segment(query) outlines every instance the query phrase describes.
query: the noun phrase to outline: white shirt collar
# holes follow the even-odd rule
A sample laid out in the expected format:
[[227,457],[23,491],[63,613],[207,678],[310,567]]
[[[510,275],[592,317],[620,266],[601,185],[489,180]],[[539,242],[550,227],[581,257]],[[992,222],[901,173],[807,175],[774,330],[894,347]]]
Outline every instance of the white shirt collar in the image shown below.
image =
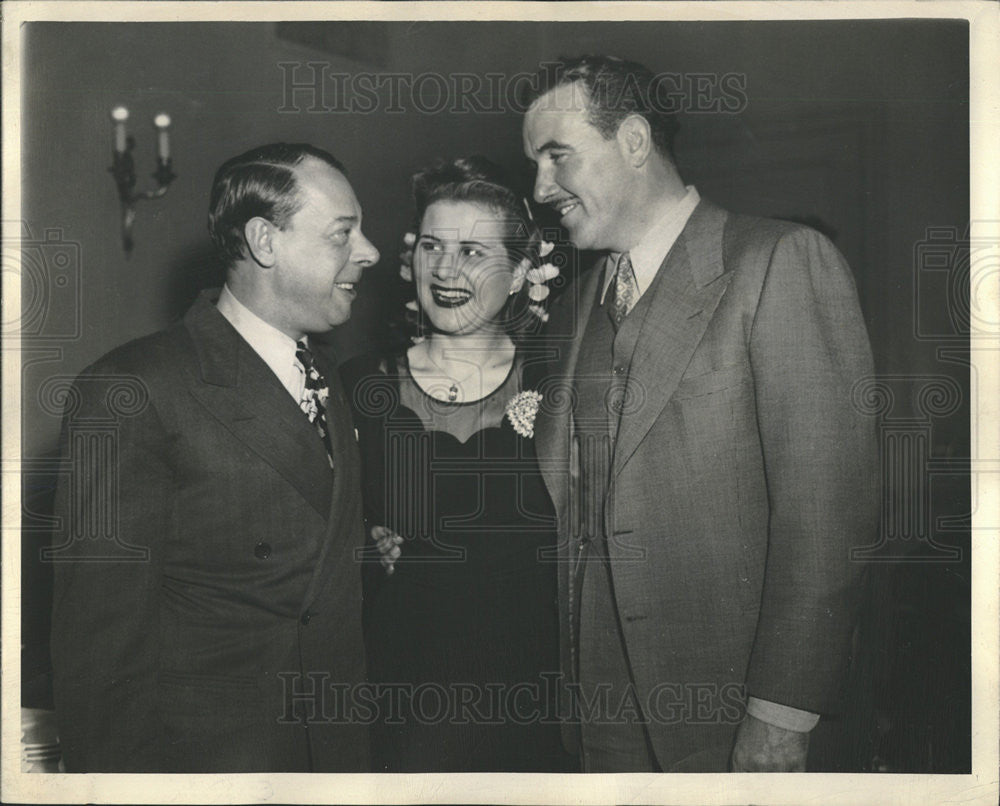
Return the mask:
[[[670,208],[664,216],[654,224],[638,244],[629,252],[638,288],[638,299],[652,283],[658,270],[679,236],[700,200],[700,196],[693,185],[688,185],[686,195]],[[603,303],[620,255],[612,252],[607,261],[600,302]]]
[[225,284],[222,289],[217,305],[219,311],[276,375],[281,383],[297,402],[301,400],[304,387],[304,370],[296,358],[297,344],[294,340],[260,318],[239,301]]

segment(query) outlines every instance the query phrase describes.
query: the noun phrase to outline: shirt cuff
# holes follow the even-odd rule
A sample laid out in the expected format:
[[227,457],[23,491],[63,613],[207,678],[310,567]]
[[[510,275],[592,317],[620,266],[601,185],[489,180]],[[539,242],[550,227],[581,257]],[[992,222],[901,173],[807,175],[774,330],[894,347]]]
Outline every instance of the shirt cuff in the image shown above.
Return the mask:
[[809,732],[816,726],[820,718],[818,714],[750,696],[747,703],[747,714],[774,726],[788,730],[799,732]]

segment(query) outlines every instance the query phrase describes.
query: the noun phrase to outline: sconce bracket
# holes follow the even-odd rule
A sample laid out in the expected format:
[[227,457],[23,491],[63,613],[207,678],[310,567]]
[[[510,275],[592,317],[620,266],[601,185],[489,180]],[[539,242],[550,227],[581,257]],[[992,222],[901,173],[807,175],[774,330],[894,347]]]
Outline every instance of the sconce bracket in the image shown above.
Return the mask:
[[132,153],[135,143],[130,135],[126,141],[126,151],[113,151],[113,160],[109,170],[116,183],[121,209],[121,227],[123,248],[128,256],[131,252],[134,245],[132,230],[135,218],[135,206],[137,202],[159,198],[166,194],[169,185],[176,177],[172,170],[172,160],[157,158],[157,169],[152,175],[157,184],[155,191],[135,192],[136,176]]

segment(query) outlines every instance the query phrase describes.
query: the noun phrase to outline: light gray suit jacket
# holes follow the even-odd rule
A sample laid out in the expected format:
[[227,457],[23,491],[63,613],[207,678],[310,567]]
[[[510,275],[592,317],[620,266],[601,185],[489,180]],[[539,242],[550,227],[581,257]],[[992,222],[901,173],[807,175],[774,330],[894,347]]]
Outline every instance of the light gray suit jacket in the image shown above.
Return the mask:
[[[877,524],[877,453],[873,419],[861,414],[852,397],[855,383],[873,373],[871,352],[851,272],[841,256],[823,235],[797,224],[733,215],[702,200],[660,268],[628,374],[628,398],[634,402],[619,422],[612,463],[615,500],[604,507],[615,595],[628,654],[658,760],[663,769],[720,770],[731,747],[744,694],[823,714],[834,708],[848,660],[861,568],[849,559],[850,547],[871,544]],[[557,512],[561,541],[560,593],[563,665],[569,672],[570,568],[576,546],[571,523],[579,469],[574,466],[571,410],[558,388],[572,383],[582,335],[602,278],[599,265],[563,294],[553,307],[550,332],[559,352],[535,429],[540,463]]]

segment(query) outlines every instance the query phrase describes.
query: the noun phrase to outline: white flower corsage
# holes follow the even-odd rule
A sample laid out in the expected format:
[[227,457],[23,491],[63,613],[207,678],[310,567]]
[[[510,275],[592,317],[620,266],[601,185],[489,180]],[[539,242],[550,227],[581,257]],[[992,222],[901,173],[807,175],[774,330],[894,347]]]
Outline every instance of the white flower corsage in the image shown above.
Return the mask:
[[534,424],[543,395],[537,391],[529,390],[519,393],[510,399],[506,407],[506,414],[516,432],[521,436],[527,438],[534,438]]

